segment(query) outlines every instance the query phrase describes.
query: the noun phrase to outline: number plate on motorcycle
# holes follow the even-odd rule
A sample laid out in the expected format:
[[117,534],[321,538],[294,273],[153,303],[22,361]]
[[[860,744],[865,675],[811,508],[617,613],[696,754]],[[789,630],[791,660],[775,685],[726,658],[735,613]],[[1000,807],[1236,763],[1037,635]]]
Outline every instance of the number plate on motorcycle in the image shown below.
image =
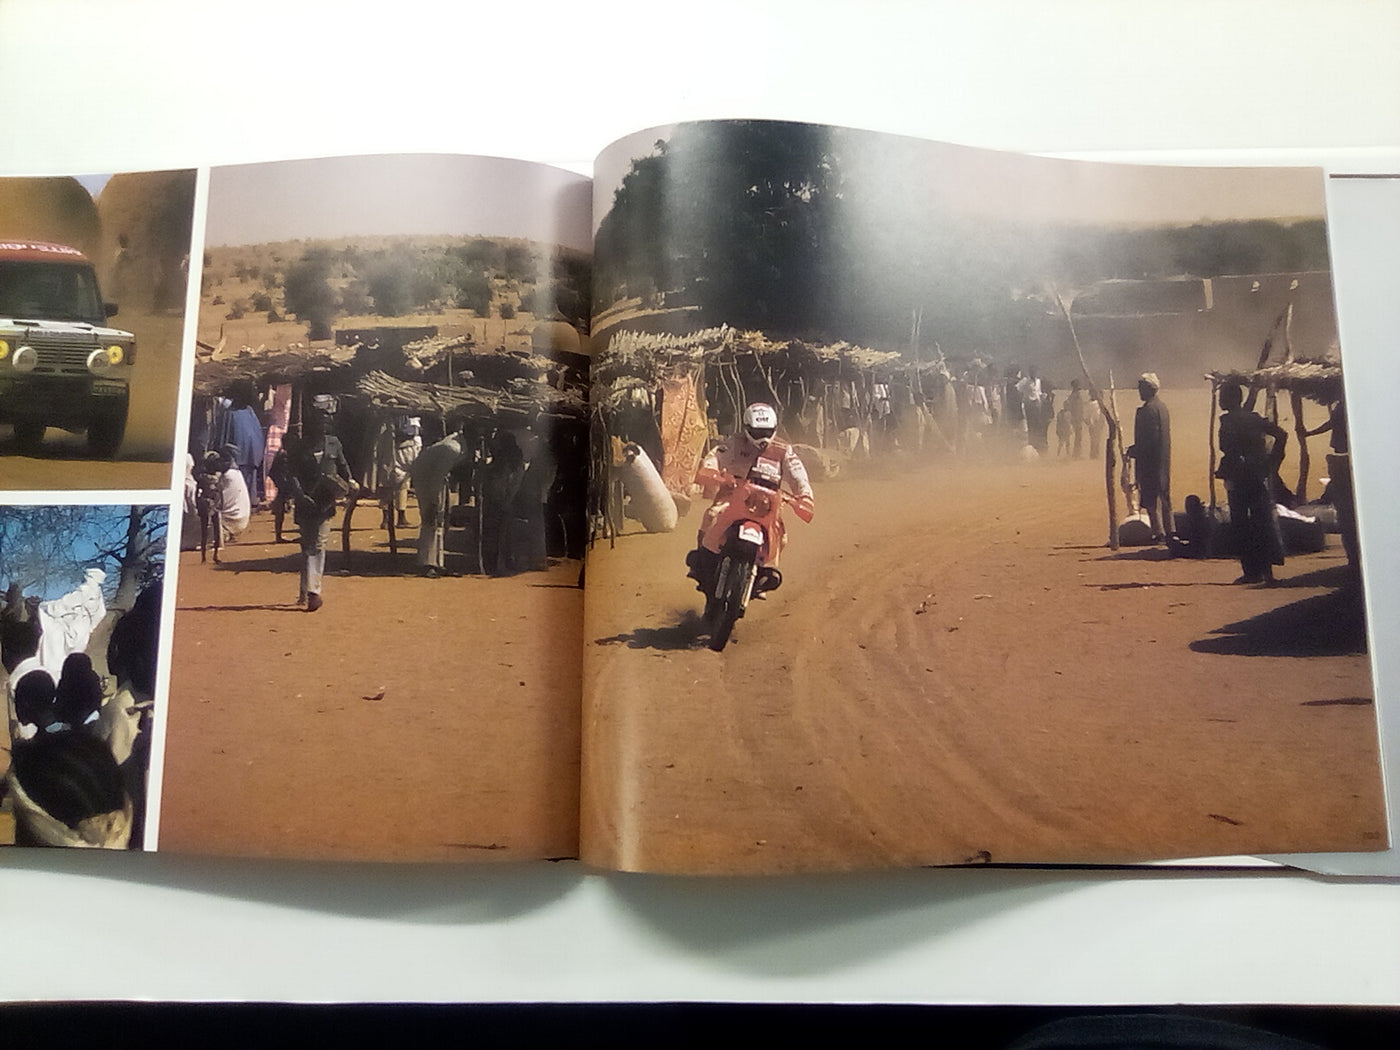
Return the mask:
[[765,458],[759,458],[751,469],[751,474],[758,480],[774,483],[781,483],[782,474],[781,465]]
[[742,524],[739,529],[739,536],[741,540],[757,545],[761,545],[763,538],[762,530],[757,526],[750,524]]

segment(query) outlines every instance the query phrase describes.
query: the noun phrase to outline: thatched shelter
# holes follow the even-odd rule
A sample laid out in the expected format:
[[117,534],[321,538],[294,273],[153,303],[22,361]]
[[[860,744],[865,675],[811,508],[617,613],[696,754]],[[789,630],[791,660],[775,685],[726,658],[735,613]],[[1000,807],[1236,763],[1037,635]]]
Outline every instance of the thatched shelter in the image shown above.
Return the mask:
[[[493,435],[508,431],[557,467],[558,480],[551,493],[550,554],[581,555],[583,487],[587,469],[587,358],[568,352],[484,351],[469,337],[427,336],[405,342],[383,338],[341,345],[225,350],[201,346],[195,369],[192,446],[208,445],[218,431],[223,398],[235,390],[251,391],[259,403],[276,408],[264,421],[268,442],[265,468],[280,447],[283,433],[298,433],[307,408],[319,397],[333,399],[336,428],[352,470],[366,494],[381,493],[385,481],[380,468],[385,438],[404,417],[418,417],[425,446],[461,427],[471,448],[470,464],[486,464]],[[463,467],[459,499],[480,509],[483,501],[470,466]],[[350,504],[343,529],[348,548]]]
[[741,331],[723,325],[683,334],[616,332],[593,361],[591,406],[593,422],[594,520],[604,530],[621,522],[614,510],[604,505],[604,494],[611,492],[609,474],[622,442],[635,442],[645,450],[675,497],[683,499],[710,439],[737,429],[744,405],[756,400],[773,403],[781,414],[785,436],[821,464],[834,468],[839,459],[871,447],[869,433],[878,425],[913,419],[912,434],[921,435],[927,422],[925,381],[940,366],[911,364],[900,353],[844,343],[822,344],[799,339],[776,339],[757,331]]

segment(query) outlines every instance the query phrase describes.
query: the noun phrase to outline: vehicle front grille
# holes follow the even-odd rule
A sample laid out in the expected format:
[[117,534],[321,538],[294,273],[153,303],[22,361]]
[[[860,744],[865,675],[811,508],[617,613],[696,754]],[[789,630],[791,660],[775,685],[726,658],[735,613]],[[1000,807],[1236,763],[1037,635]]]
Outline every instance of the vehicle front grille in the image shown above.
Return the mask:
[[31,339],[26,341],[36,352],[38,360],[35,371],[42,373],[63,373],[86,372],[86,360],[93,350],[102,344],[94,338],[82,339],[67,338],[65,339]]

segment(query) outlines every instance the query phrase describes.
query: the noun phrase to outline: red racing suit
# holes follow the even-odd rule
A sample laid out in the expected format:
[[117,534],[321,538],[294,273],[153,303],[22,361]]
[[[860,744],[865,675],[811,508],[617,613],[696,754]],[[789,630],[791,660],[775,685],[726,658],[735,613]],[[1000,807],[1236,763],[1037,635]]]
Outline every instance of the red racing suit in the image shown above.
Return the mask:
[[[712,447],[701,466],[741,479],[746,477],[759,458],[765,458],[780,464],[783,486],[794,496],[812,506],[814,502],[813,491],[804,465],[790,445],[776,438],[756,442],[742,432]],[[707,486],[703,494],[714,501],[705,513],[699,534],[700,538],[728,506],[727,492]],[[776,567],[781,551],[786,543],[786,530],[780,514],[775,525],[776,536],[769,552],[768,564]]]

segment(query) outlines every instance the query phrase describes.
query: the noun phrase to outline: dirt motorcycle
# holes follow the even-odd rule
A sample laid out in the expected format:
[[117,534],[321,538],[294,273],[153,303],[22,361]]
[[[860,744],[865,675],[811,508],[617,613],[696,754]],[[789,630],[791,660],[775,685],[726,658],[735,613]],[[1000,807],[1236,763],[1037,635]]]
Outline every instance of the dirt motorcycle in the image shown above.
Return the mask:
[[698,588],[705,596],[704,624],[709,633],[709,649],[723,651],[738,619],[742,618],[751,599],[778,589],[783,579],[777,568],[766,564],[781,532],[780,514],[783,503],[789,503],[804,522],[811,522],[814,510],[809,500],[797,498],[781,490],[782,470],[778,460],[760,456],[745,478],[737,478],[712,468],[700,467],[695,481],[707,489],[718,488],[713,506],[720,510],[701,532],[699,545],[686,559]]

